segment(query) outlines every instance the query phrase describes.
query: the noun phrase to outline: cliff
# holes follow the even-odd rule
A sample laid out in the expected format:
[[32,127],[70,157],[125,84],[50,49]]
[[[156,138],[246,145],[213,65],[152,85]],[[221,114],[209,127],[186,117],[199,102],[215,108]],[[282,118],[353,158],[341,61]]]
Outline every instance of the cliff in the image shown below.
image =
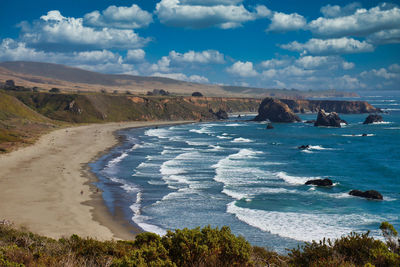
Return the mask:
[[308,113],[310,112],[315,113],[322,109],[328,112],[335,112],[345,114],[350,114],[373,113],[378,113],[382,112],[382,110],[371,105],[365,101],[353,101],[331,100],[301,100],[281,99],[282,102],[288,105],[291,110],[296,113]]
[[258,114],[254,120],[257,121],[263,121],[268,120],[272,122],[292,122],[301,121],[299,117],[293,113],[293,111],[286,104],[281,101],[277,99],[271,98],[265,98],[260,105],[258,110]]
[[55,94],[35,92],[12,92],[16,98],[35,111],[51,119],[60,121],[80,123],[127,121],[166,120],[210,120],[217,119],[215,113],[221,109],[228,112],[242,112],[249,111],[253,112],[257,110],[260,100],[243,98],[194,97],[160,96],[146,96],[102,94],[97,93],[93,94]]

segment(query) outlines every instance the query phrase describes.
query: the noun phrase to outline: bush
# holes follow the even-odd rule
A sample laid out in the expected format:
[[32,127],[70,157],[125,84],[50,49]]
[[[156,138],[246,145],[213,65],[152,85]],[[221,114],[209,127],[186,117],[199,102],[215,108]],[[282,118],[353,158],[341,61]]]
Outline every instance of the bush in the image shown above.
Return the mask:
[[53,88],[48,91],[51,93],[60,93],[61,92],[59,88]]
[[199,92],[194,92],[193,91],[192,96],[197,97],[203,97],[203,94]]

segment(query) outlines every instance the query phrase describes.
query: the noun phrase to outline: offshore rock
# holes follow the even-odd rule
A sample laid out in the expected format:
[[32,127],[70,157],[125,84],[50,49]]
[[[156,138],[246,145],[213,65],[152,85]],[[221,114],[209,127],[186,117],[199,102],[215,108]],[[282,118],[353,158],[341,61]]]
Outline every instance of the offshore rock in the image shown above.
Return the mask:
[[381,122],[383,121],[383,117],[380,115],[374,114],[372,114],[368,116],[365,120],[363,124],[369,124],[377,122]]
[[301,121],[299,117],[284,103],[277,99],[271,98],[265,98],[260,105],[258,110],[258,114],[253,121],[264,121],[268,120],[272,122],[297,122]]
[[268,123],[266,127],[266,129],[274,129],[274,126],[270,123]]
[[327,114],[324,110],[321,109],[318,113],[317,119],[315,123],[314,122],[314,126],[321,126],[332,127],[336,127],[340,128],[341,127],[341,123],[343,123],[347,124],[347,122],[341,119],[336,112],[332,112]]
[[366,198],[370,199],[383,200],[383,196],[377,191],[373,190],[369,190],[364,192],[359,190],[351,190],[349,193],[350,195],[360,197]]
[[305,183],[305,185],[309,185],[322,186],[332,186],[333,184],[332,180],[325,178],[327,179],[320,179],[310,180]]

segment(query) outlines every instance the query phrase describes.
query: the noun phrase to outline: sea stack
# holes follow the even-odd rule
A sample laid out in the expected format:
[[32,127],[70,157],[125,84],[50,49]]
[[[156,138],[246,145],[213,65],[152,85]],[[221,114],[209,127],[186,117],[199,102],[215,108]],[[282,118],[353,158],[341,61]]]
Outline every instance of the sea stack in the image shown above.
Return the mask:
[[377,191],[373,190],[369,190],[364,192],[359,190],[351,190],[349,193],[349,195],[366,198],[369,199],[383,200],[383,196]]
[[383,117],[380,115],[374,114],[372,114],[368,116],[365,120],[363,124],[369,124],[377,122],[381,122],[383,121]]
[[265,98],[260,105],[258,110],[258,114],[253,121],[264,121],[268,120],[272,122],[301,122],[300,118],[296,115],[294,113],[288,106],[288,105],[284,103],[277,99],[271,98]]
[[336,127],[340,128],[341,127],[341,123],[343,123],[347,124],[347,122],[341,119],[337,113],[336,112],[326,113],[325,112],[322,108],[321,110],[319,110],[316,122],[315,121],[314,126],[321,126],[332,127]]

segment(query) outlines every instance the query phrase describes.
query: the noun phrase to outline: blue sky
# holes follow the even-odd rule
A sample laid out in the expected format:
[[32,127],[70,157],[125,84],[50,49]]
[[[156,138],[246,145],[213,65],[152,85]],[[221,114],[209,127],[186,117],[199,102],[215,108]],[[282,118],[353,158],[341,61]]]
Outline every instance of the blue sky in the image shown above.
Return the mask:
[[168,77],[188,81],[214,84],[237,85],[271,88],[362,90],[375,89],[399,89],[400,79],[400,8],[396,1],[356,1],[314,0],[310,1],[236,0],[147,0],[132,1],[78,0],[61,1],[39,0],[35,1],[17,0],[2,0],[0,12],[0,61],[23,60],[58,63],[106,73],[125,73],[139,75]]

